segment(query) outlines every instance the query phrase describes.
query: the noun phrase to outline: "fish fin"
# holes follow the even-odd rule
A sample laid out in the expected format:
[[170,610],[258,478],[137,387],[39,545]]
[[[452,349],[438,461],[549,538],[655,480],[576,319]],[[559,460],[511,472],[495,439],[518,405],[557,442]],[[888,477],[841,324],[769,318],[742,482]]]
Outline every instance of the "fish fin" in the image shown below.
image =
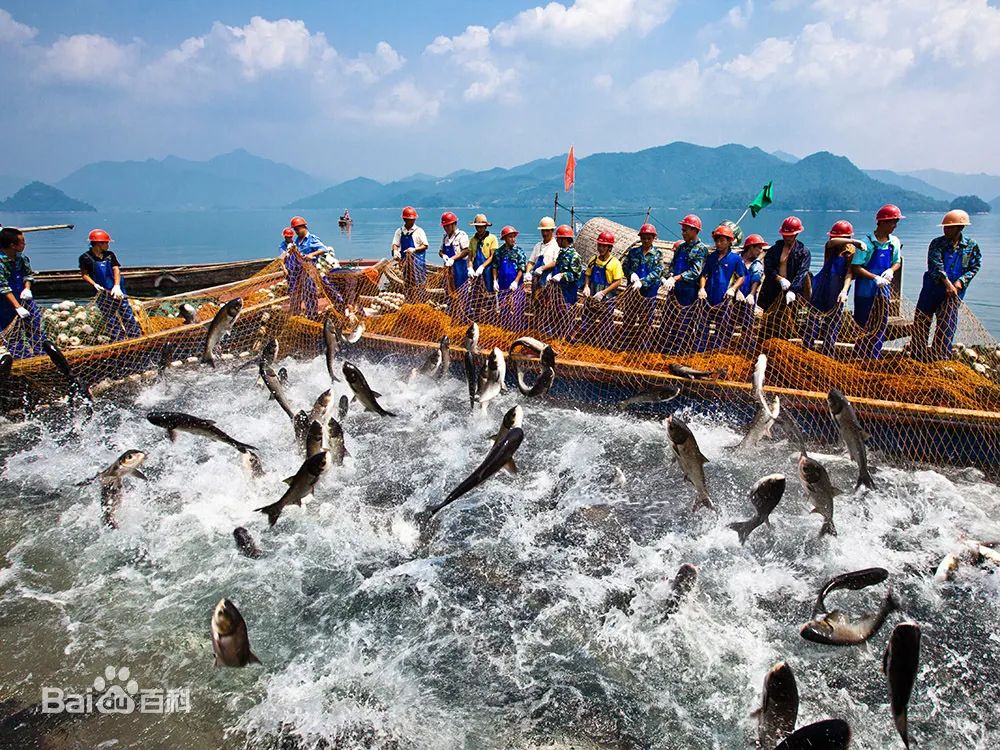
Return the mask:
[[697,511],[699,507],[704,506],[715,512],[716,508],[707,494],[706,495],[700,496],[695,500],[692,510]]
[[249,654],[248,664],[262,664],[258,657],[251,651]]
[[837,536],[837,532],[832,519],[828,519],[830,520],[825,520],[820,530],[819,535],[820,536],[827,534],[834,536]]
[[138,468],[132,471],[132,474],[142,480],[148,481],[148,476]]
[[270,526],[274,526],[280,516],[284,506],[284,505],[280,499],[274,503],[260,508],[255,509],[255,512],[261,512],[267,515]]
[[512,457],[503,466],[509,473],[514,474],[518,474],[518,469]]
[[743,545],[751,532],[756,528],[753,524],[753,519],[747,521],[730,523],[727,527],[737,532],[740,544]]
[[291,486],[295,479],[295,475],[293,475],[282,480],[284,484]]
[[168,429],[168,436],[171,442],[175,442],[177,438],[177,430],[172,429]]
[[855,486],[855,491],[863,485],[871,489],[875,489],[875,483],[873,478],[869,472],[865,471],[860,473]]
[[377,398],[381,398],[382,396],[382,394],[378,392],[372,391],[371,390],[372,395]]

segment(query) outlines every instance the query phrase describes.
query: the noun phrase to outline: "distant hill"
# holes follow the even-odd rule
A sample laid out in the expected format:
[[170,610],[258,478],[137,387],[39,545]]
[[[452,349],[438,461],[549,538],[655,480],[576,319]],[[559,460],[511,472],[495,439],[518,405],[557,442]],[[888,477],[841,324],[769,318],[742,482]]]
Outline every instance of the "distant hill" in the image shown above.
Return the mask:
[[879,181],[897,186],[943,201],[949,201],[956,197],[955,193],[938,188],[925,181],[911,175],[898,173],[888,170],[863,170],[867,175]]
[[23,187],[6,200],[0,202],[0,210],[14,212],[92,212],[97,211],[92,205],[72,198],[62,191],[54,187],[41,182],[35,181]]
[[[733,145],[710,148],[679,142],[631,153],[599,153],[577,160],[577,205],[612,207],[676,206],[694,209],[704,207],[743,208],[769,179],[774,181],[775,206],[780,209],[873,209],[887,202],[897,203],[910,211],[945,210],[945,202],[870,178],[847,159],[822,151],[791,164],[758,148]],[[444,178],[423,179],[419,176],[383,185],[360,177],[291,204],[290,208],[396,207],[408,204],[440,207],[551,206],[553,193],[562,192],[565,154],[506,169],[496,168],[479,172],[457,171]]]
[[953,196],[962,195],[995,195],[1000,193],[1000,176],[990,175],[985,173],[973,174],[954,173],[936,169],[923,169],[903,173],[909,176],[916,177],[940,189],[950,192]]
[[8,197],[32,181],[31,179],[13,175],[0,175],[0,199]]
[[772,155],[781,160],[790,163],[794,163],[799,161],[799,157],[781,150],[777,150],[770,153]]
[[991,205],[975,195],[965,195],[956,197],[949,205],[949,209],[961,209],[971,214],[982,214],[991,212]]
[[147,210],[280,207],[299,196],[312,194],[324,184],[316,178],[292,167],[256,156],[241,149],[203,161],[195,161],[169,156],[161,160],[149,159],[145,161],[99,162],[84,166],[57,183],[60,189],[107,209]]
[[1000,195],[999,195],[990,202],[991,207],[995,210],[1000,211]]

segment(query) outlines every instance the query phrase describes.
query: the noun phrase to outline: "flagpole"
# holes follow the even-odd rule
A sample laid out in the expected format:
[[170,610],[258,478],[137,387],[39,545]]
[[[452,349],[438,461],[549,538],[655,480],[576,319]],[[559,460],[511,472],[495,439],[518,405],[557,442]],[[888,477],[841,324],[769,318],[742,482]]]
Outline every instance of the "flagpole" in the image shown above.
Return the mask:
[[750,210],[749,206],[744,211],[740,218],[734,223],[738,226],[740,225],[742,221]]
[[558,192],[556,192],[554,196],[553,222],[557,218],[558,205]]

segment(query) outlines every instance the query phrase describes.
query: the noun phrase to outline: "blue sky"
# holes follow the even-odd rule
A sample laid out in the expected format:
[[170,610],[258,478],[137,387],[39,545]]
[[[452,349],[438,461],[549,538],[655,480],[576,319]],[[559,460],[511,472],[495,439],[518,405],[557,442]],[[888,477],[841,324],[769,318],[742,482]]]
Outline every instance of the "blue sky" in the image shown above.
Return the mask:
[[379,179],[514,164],[563,152],[573,142],[579,157],[598,151],[631,151],[680,139],[711,146],[733,141],[803,155],[823,149],[846,155],[864,167],[1000,172],[994,125],[1000,112],[995,73],[1000,67],[1000,7],[986,0],[569,0],[538,5],[527,2],[407,3],[247,2],[0,1],[0,57],[5,99],[3,173],[54,181],[91,160],[178,156],[201,159],[241,147],[335,181],[363,174]]

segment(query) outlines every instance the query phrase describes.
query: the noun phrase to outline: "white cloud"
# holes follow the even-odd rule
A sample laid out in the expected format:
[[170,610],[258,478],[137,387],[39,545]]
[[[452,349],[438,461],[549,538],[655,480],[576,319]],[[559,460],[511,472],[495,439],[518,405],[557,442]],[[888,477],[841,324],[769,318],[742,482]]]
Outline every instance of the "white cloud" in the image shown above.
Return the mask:
[[708,49],[703,56],[704,61],[709,62],[716,60],[720,55],[721,51],[717,45],[714,42],[710,44]]
[[276,21],[270,21],[255,15],[248,24],[241,27],[227,26],[216,23],[211,34],[226,38],[228,52],[241,63],[244,77],[251,80],[263,74],[283,70],[292,70],[314,67],[318,64],[327,62],[336,56],[336,52],[327,42],[324,33],[311,33],[302,20],[280,19]]
[[122,45],[106,37],[90,33],[70,36],[60,36],[44,53],[44,60],[40,69],[43,75],[56,79],[75,82],[121,82],[128,77],[138,57],[137,44]]
[[594,76],[592,82],[595,87],[601,90],[610,90],[613,84],[613,79],[611,75],[606,73],[602,73]]
[[744,4],[734,6],[727,12],[726,20],[732,28],[741,29],[746,28],[753,13],[753,0],[745,0]]
[[704,96],[701,67],[696,60],[690,60],[675,68],[654,70],[640,77],[631,87],[631,94],[626,98],[630,101],[639,101],[644,103],[646,108],[659,111],[676,112],[680,109],[698,103]]
[[458,53],[481,52],[489,47],[491,33],[485,26],[467,26],[463,33],[454,37],[438,36],[428,45],[425,51],[433,55],[440,55],[448,53]]
[[390,44],[381,40],[377,45],[374,53],[364,53],[353,59],[346,61],[345,65],[347,70],[358,75],[367,83],[373,83],[386,76],[400,69],[406,61]]
[[470,75],[471,80],[463,92],[463,98],[467,101],[484,101],[497,98],[507,101],[515,101],[520,97],[516,86],[519,76],[516,66],[502,68],[492,61],[495,56],[492,52],[490,46],[492,35],[488,28],[481,26],[469,26],[460,34],[452,37],[438,36],[424,49],[427,54],[434,57],[447,55],[450,61]]
[[8,11],[0,8],[0,44],[18,44],[28,42],[37,35],[37,29],[21,23],[15,20]]
[[796,79],[810,85],[834,85],[871,88],[884,86],[901,78],[914,63],[915,57],[913,50],[907,47],[876,46],[835,36],[831,27],[827,23],[810,24],[804,28],[796,45],[800,52],[798,65],[795,75]]
[[668,20],[676,5],[676,0],[578,0],[568,7],[555,1],[520,12],[514,19],[500,23],[493,30],[494,37],[501,45],[510,45],[521,42],[539,42],[559,47],[582,46],[597,42],[610,40],[625,32],[631,32],[639,36],[645,35]]
[[789,41],[772,37],[761,42],[748,54],[741,54],[721,66],[723,70],[739,78],[755,81],[761,81],[774,75],[781,69],[786,67],[792,62],[795,44]]
[[355,119],[384,126],[397,126],[418,127],[422,124],[430,123],[438,117],[440,105],[440,99],[423,91],[410,79],[394,85],[371,111],[354,111],[347,113]]

